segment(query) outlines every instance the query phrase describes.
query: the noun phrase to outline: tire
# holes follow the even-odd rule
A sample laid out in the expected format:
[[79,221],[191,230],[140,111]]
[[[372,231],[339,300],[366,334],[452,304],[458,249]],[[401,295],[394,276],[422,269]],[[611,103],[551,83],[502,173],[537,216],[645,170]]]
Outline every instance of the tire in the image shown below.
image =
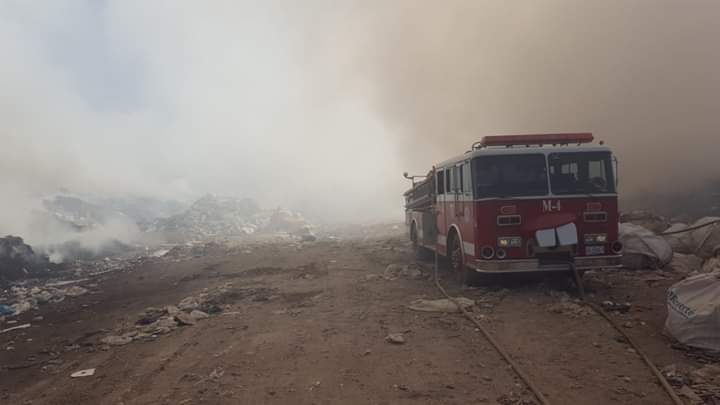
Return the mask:
[[459,239],[455,233],[453,233],[448,242],[448,250],[447,254],[448,268],[457,282],[462,286],[467,285],[471,278],[470,270],[466,267],[461,244]]

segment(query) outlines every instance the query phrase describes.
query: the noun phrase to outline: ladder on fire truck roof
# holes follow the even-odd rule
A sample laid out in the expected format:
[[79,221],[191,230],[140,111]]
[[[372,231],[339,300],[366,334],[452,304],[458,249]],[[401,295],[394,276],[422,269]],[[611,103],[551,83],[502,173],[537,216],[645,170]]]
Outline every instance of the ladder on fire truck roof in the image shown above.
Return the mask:
[[479,142],[475,142],[472,146],[473,150],[491,147],[503,147],[510,148],[516,146],[526,146],[524,147],[551,145],[556,146],[561,145],[566,146],[572,144],[580,145],[586,143],[591,143],[594,139],[592,133],[558,133],[556,134],[536,134],[514,135],[507,135],[485,136]]

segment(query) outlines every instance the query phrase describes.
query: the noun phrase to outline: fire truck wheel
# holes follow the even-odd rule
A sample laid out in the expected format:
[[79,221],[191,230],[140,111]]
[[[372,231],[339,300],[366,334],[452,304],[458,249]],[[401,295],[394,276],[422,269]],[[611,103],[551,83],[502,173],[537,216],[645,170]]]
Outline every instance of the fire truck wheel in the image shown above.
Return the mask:
[[448,243],[448,256],[449,268],[460,285],[465,285],[470,281],[468,278],[469,272],[465,265],[462,247],[459,239],[456,234],[452,233]]

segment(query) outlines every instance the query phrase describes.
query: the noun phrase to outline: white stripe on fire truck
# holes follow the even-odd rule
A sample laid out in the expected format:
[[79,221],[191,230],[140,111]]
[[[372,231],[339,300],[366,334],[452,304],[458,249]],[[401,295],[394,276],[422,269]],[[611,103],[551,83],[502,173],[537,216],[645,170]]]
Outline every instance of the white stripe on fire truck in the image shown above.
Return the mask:
[[475,255],[475,246],[473,243],[469,242],[463,242],[464,253],[467,255]]

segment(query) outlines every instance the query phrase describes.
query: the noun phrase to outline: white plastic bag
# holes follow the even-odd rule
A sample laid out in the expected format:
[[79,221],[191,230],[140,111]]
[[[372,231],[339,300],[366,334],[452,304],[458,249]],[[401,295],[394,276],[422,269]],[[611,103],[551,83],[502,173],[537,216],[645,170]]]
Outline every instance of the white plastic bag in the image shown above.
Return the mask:
[[686,279],[675,284],[668,289],[667,298],[668,315],[665,327],[667,332],[681,343],[693,347],[716,351],[720,351],[720,273],[710,273],[697,275]]
[[622,263],[624,267],[631,269],[657,269],[665,267],[673,259],[673,251],[671,246],[665,239],[642,227],[631,223],[622,223],[620,226],[620,239],[624,246]]

